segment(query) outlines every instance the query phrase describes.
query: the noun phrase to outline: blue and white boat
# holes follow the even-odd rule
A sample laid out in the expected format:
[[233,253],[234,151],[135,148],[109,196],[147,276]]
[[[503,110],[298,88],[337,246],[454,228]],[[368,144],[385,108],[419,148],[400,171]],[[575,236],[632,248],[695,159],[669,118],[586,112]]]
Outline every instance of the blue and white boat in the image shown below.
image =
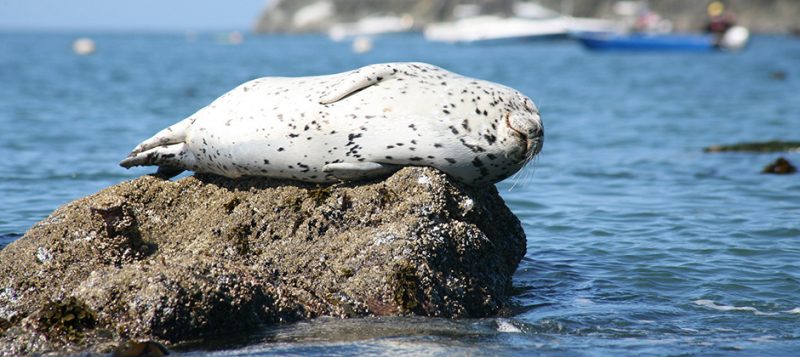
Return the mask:
[[584,32],[573,33],[572,36],[578,40],[588,49],[602,51],[669,51],[692,52],[706,52],[721,49],[735,50],[743,48],[747,43],[749,36],[749,31],[742,27],[733,27],[718,41],[713,34],[648,33]]

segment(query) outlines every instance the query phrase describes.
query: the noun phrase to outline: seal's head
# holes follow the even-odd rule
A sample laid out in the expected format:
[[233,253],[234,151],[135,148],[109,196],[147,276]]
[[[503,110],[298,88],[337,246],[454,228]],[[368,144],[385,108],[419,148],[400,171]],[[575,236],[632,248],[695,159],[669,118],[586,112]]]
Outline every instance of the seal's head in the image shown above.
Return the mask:
[[499,129],[500,135],[510,139],[511,145],[515,146],[512,152],[519,155],[519,163],[523,165],[529,161],[542,150],[544,138],[544,131],[538,108],[535,105],[529,98],[517,92],[508,106],[509,110],[505,113],[505,117]]

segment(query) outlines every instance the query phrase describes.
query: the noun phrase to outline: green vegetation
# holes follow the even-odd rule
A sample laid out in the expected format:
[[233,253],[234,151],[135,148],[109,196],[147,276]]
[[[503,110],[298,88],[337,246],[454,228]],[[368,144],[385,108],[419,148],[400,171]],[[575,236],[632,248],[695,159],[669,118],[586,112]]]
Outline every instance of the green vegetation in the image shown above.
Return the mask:
[[313,189],[307,190],[308,197],[315,201],[316,206],[320,205],[331,195],[332,191],[330,186],[322,187],[321,188],[318,184],[317,187]]
[[413,311],[413,310],[420,305],[417,297],[418,283],[418,279],[416,275],[416,268],[409,262],[403,262],[398,265],[394,272],[393,277],[394,292],[393,297],[394,301],[404,313]]
[[376,189],[379,195],[378,202],[378,206],[383,209],[387,204],[393,201],[397,200],[398,196],[396,192],[388,188],[384,185]]
[[38,313],[36,321],[38,330],[43,333],[54,339],[61,339],[73,342],[80,342],[83,338],[83,331],[94,328],[96,323],[96,314],[88,305],[74,297],[70,297],[60,301],[51,301],[45,304]]
[[704,152],[777,152],[800,151],[800,142],[771,140],[773,141],[759,142],[750,142],[727,145],[716,145],[704,148]]

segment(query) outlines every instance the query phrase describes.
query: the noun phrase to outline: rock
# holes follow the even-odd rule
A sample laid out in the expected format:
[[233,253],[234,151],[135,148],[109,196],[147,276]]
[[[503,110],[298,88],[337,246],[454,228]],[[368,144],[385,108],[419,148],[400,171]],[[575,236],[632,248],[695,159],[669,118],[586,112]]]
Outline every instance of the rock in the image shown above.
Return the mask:
[[782,81],[787,79],[787,74],[785,71],[777,70],[775,71],[771,71],[770,74],[770,78],[777,81]]
[[110,352],[128,340],[148,340],[169,345],[210,335],[239,334],[260,325],[329,316],[341,318],[380,315],[414,315],[452,317],[478,317],[496,314],[508,300],[512,274],[526,250],[525,235],[517,218],[509,211],[494,187],[465,188],[434,168],[405,168],[383,181],[317,187],[306,184],[258,178],[234,180],[216,176],[197,175],[173,181],[147,176],[124,182],[61,207],[0,252],[0,355],[32,354],[55,350],[63,353],[85,351]]
[[773,141],[759,142],[750,142],[727,145],[715,145],[704,148],[704,152],[781,152],[800,151],[800,142],[785,141],[771,140]]
[[112,357],[160,357],[169,355],[168,351],[165,347],[158,343],[153,341],[127,341],[113,350]]
[[782,157],[778,157],[775,161],[764,167],[761,173],[774,174],[792,174],[797,171],[796,167],[791,164],[793,163]]

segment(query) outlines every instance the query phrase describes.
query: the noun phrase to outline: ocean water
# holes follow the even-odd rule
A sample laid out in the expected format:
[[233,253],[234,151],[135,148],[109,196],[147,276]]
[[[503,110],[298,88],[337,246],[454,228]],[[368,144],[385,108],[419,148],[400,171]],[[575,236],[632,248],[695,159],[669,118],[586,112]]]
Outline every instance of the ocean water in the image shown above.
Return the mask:
[[703,153],[701,148],[714,144],[775,139],[800,140],[800,39],[760,36],[742,53],[674,54],[592,53],[571,42],[527,43],[485,47],[432,44],[415,35],[375,39],[373,51],[357,56],[347,43],[335,43],[318,36],[249,37],[239,46],[220,44],[213,35],[201,35],[193,42],[180,34],[89,34],[99,46],[96,55],[82,57],[71,54],[70,43],[80,34],[14,33],[0,33],[0,246],[5,246],[61,205],[114,184],[151,172],[148,168],[125,170],[116,165],[136,144],[162,128],[190,114],[241,82],[257,77],[325,74],[383,61],[425,61],[463,74],[507,84],[529,95],[539,105],[546,128],[545,148],[533,164],[516,176],[497,185],[504,198],[523,223],[528,238],[527,253],[514,278],[514,305],[497,318],[452,320],[420,318],[325,319],[268,327],[249,335],[230,337],[184,348],[181,353],[255,356],[269,354],[356,355],[360,354],[485,355],[715,355],[787,355],[800,352],[800,175],[776,176],[759,174],[762,167],[781,155],[800,165],[800,154]]

